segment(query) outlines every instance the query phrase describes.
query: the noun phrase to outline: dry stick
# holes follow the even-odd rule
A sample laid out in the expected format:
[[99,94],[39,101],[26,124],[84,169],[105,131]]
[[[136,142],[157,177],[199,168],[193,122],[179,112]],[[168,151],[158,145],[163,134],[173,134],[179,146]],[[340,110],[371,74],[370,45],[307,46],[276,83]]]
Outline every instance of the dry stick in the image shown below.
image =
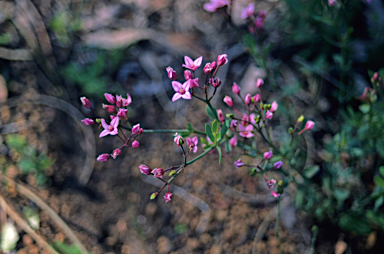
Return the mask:
[[0,175],[0,179],[11,182],[13,184],[14,184],[16,190],[21,194],[25,196],[31,200],[49,215],[52,220],[56,222],[59,227],[63,230],[69,239],[81,249],[82,253],[89,253],[78,238],[69,227],[57,213],[51,208],[39,197],[21,183],[16,183],[15,181],[8,177],[1,174]]
[[[270,212],[269,214],[260,225],[255,236],[254,241],[252,253],[253,254],[259,253],[257,246],[257,244],[263,237],[272,220],[276,218],[277,214],[277,204]],[[291,204],[292,200],[292,197],[288,196],[281,201],[281,210],[283,209],[290,204]]]
[[11,219],[18,225],[29,235],[30,235],[33,240],[40,246],[44,249],[49,251],[51,253],[56,254],[60,254],[50,246],[40,235],[36,233],[20,215],[12,208],[10,204],[7,203],[5,198],[3,194],[1,192],[0,194],[0,205],[5,212],[7,214],[8,214]]

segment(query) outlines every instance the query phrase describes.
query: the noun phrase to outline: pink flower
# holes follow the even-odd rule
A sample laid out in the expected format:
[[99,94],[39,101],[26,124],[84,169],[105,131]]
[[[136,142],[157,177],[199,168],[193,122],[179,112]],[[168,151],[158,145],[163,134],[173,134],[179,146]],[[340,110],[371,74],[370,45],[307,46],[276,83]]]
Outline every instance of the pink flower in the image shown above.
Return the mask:
[[199,87],[199,78],[194,78],[196,79],[190,79],[185,82],[188,83],[189,87],[190,88]]
[[283,166],[283,162],[282,161],[278,161],[274,163],[274,169],[278,169],[282,167]]
[[104,162],[105,162],[109,159],[110,155],[110,154],[105,153],[103,154],[102,154],[97,157],[97,161]]
[[191,149],[192,147],[192,151],[195,153],[197,152],[198,148],[198,139],[197,137],[193,137],[193,138],[188,137],[186,138],[187,144]]
[[104,93],[104,95],[106,99],[109,103],[114,104],[116,103],[116,99],[114,95],[113,97],[113,95],[108,93]]
[[178,147],[183,144],[184,144],[184,140],[183,140],[182,136],[181,136],[177,133],[175,133],[174,138],[174,142],[177,146]]
[[272,119],[273,115],[273,113],[269,110],[268,109],[265,115],[265,118],[268,119]]
[[221,8],[227,5],[227,4],[226,0],[209,0],[212,2],[204,4],[204,7],[203,7],[206,11],[210,12],[214,12],[219,8]]
[[144,131],[142,130],[144,129],[140,128],[140,124],[137,124],[133,126],[132,129],[132,134],[140,134]]
[[240,132],[239,135],[245,138],[250,138],[254,136],[253,132],[252,134],[253,126],[254,125],[249,125],[245,127],[241,124],[240,123],[239,128]]
[[203,68],[203,72],[206,74],[211,73],[213,69],[212,64],[210,63],[206,63],[205,67]]
[[335,0],[328,0],[328,4],[329,6],[333,6],[336,5],[337,1]]
[[153,169],[151,173],[153,174],[155,178],[162,178],[162,177],[164,174],[164,170],[161,168],[157,168]]
[[118,148],[114,150],[113,151],[111,155],[112,158],[113,156],[113,159],[116,159],[117,156],[121,154],[121,149]]
[[107,124],[104,119],[101,119],[101,122],[102,126],[104,129],[100,134],[99,136],[100,138],[105,136],[108,135],[114,135],[118,134],[118,130],[117,128],[119,124],[119,117],[115,117],[111,122],[110,125]]
[[225,96],[223,100],[225,104],[226,103],[229,107],[232,107],[233,106],[233,102],[231,97],[227,96]]
[[224,64],[228,63],[227,54],[222,54],[218,56],[217,59],[217,65],[219,66],[226,65]]
[[189,80],[193,78],[193,75],[191,71],[189,70],[185,70],[184,73],[185,80]]
[[272,112],[272,113],[276,111],[278,107],[278,105],[276,101],[273,101],[271,105],[270,111]]
[[244,101],[247,106],[248,106],[252,103],[251,99],[251,95],[249,94],[248,93],[245,97]]
[[260,89],[261,87],[264,83],[263,79],[259,78],[258,78],[256,82],[256,86]]
[[244,126],[247,126],[249,123],[249,119],[248,115],[244,114],[242,118],[241,124]]
[[165,201],[166,202],[167,202],[171,201],[172,195],[172,193],[168,192],[167,192],[164,197]]
[[175,72],[174,69],[172,67],[168,66],[166,69],[168,76],[168,78],[172,80],[176,80],[177,78],[176,70]]
[[254,15],[254,5],[255,4],[251,3],[249,5],[242,10],[241,17],[242,19],[246,19],[251,16]]
[[115,106],[111,105],[102,104],[102,107],[107,110],[108,113],[115,113]]
[[150,175],[152,170],[152,169],[147,166],[143,164],[142,163],[139,167],[141,173],[146,175]]
[[117,116],[122,117],[120,118],[125,118],[127,115],[127,109],[121,108],[119,108],[119,110],[117,114]]
[[236,168],[239,168],[245,164],[240,160],[242,159],[238,159],[234,164]]
[[307,121],[305,125],[305,129],[308,130],[314,129],[313,128],[315,124],[313,121]]
[[90,125],[96,124],[95,123],[95,121],[94,120],[89,118],[84,118],[86,119],[81,120],[84,124],[89,126]]
[[279,194],[275,191],[271,191],[271,195],[276,198],[280,196],[280,194]]
[[259,102],[260,100],[260,94],[256,94],[253,98],[255,103]]
[[185,55],[184,61],[185,59],[185,64],[181,65],[184,67],[190,70],[194,71],[199,68],[202,62],[203,57],[201,56],[195,60],[193,61],[190,57],[186,56]]
[[224,123],[225,120],[222,110],[218,109],[217,112],[218,117],[220,121],[220,122]]
[[234,135],[229,141],[229,142],[232,147],[236,147],[238,142],[236,135]]
[[264,155],[264,159],[271,159],[273,156],[273,152],[271,151],[267,151],[269,152],[265,152]]
[[85,108],[90,109],[92,106],[91,102],[85,97],[81,97],[80,99],[82,103]]
[[127,99],[123,99],[123,106],[125,107],[129,106],[132,102],[132,100],[131,96],[127,93]]
[[240,88],[234,81],[232,88],[232,90],[234,93],[239,95],[240,93]]
[[255,25],[256,27],[260,29],[262,29],[264,24],[264,21],[266,21],[262,18],[258,16],[257,18],[256,16]]
[[172,86],[174,90],[176,93],[173,95],[172,100],[173,102],[181,98],[186,99],[191,99],[191,94],[189,91],[189,82],[185,82],[184,84],[179,83],[181,82],[176,81],[172,81]]
[[230,127],[235,129],[238,125],[238,121],[236,120],[232,120],[230,124]]
[[135,140],[132,142],[132,147],[134,148],[138,148],[139,146],[139,142]]
[[256,115],[252,113],[252,114],[249,115],[249,122],[252,124],[256,124],[256,123],[255,119]]
[[210,78],[210,83],[213,87],[218,88],[221,84],[221,80],[218,78],[212,79],[214,78]]

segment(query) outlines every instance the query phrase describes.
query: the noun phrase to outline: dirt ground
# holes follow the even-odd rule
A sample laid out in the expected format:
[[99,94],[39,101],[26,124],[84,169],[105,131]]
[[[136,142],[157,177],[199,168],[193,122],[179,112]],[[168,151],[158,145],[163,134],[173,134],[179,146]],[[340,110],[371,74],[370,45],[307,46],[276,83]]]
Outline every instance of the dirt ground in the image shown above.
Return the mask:
[[[236,81],[246,86],[248,77],[244,80],[244,73],[252,67],[252,61],[246,53],[240,39],[222,16],[208,13],[202,9],[203,1],[187,0],[183,1],[157,0],[88,2],[84,1],[41,1],[20,0],[13,2],[1,1],[0,28],[15,37],[5,48],[10,51],[1,51],[0,63],[2,74],[6,79],[7,100],[2,102],[1,119],[3,136],[13,133],[22,134],[38,152],[48,154],[56,162],[46,172],[50,178],[50,185],[43,188],[38,186],[33,176],[26,176],[14,167],[2,168],[4,174],[28,185],[67,223],[87,249],[94,254],[103,253],[139,254],[144,253],[279,253],[278,240],[275,234],[276,212],[276,200],[270,194],[263,179],[251,177],[248,170],[234,168],[233,161],[239,157],[234,154],[225,155],[222,163],[218,164],[218,153],[212,153],[187,168],[174,183],[171,191],[174,195],[171,202],[165,204],[162,192],[156,200],[149,200],[150,195],[161,187],[153,177],[140,175],[139,164],[165,168],[182,162],[182,155],[172,141],[172,134],[146,134],[139,137],[140,147],[126,149],[117,159],[102,163],[95,161],[97,154],[113,151],[119,140],[109,137],[98,139],[99,129],[83,126],[79,120],[92,113],[81,107],[79,97],[85,95],[91,99],[100,115],[107,116],[101,107],[104,92],[123,94],[128,92],[134,99],[128,115],[132,123],[140,123],[144,129],[183,129],[188,121],[202,131],[207,120],[204,105],[197,100],[170,102],[172,93],[170,83],[166,76],[165,67],[172,66],[180,73],[184,54],[194,58],[203,55],[205,61],[213,61],[218,54],[226,53],[231,62],[219,74],[223,84],[215,105],[224,109],[221,99],[225,93],[229,93],[231,82]],[[292,202],[294,189],[282,196],[282,222],[280,232],[284,253],[308,253],[311,245],[311,224],[306,215],[295,210]],[[100,88],[80,86],[75,82],[75,74],[63,71],[69,62],[76,63],[83,69],[93,64],[101,54],[106,54],[104,70],[95,79],[100,82],[105,80],[106,86],[99,94],[86,94]],[[63,231],[44,211],[40,210],[41,228],[36,232],[47,241],[71,242]],[[7,194],[7,200],[18,210],[34,203],[13,189],[2,185],[0,191]],[[75,31],[66,26],[67,42],[61,30],[52,30],[52,19],[63,12],[67,22],[80,21],[82,28]],[[28,235],[19,228],[22,240],[17,244],[17,253],[39,253],[37,246]],[[240,11],[248,2],[236,1],[233,23],[241,28]],[[328,242],[318,248],[318,253],[327,253],[334,248],[335,242]],[[260,2],[258,9],[276,8],[275,2]],[[114,64],[111,52],[117,49],[122,58]],[[91,74],[82,72],[92,78]]]

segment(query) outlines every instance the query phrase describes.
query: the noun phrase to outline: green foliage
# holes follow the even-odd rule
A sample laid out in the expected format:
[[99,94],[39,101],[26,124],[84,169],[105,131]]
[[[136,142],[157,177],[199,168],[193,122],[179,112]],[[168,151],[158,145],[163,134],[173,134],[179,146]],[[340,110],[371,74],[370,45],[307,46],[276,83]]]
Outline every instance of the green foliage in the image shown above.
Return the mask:
[[37,154],[36,150],[29,144],[28,144],[26,138],[18,134],[11,134],[6,136],[6,143],[9,148],[13,149],[14,152],[18,153],[20,157],[17,162],[17,164],[21,170],[22,174],[33,174],[36,178],[36,180],[39,185],[43,185],[47,183],[48,178],[45,174],[46,169],[52,166],[53,160],[44,154]]
[[83,252],[82,252],[81,248],[75,245],[70,245],[65,243],[61,243],[61,242],[55,240],[53,244],[53,247],[61,254],[88,254]]

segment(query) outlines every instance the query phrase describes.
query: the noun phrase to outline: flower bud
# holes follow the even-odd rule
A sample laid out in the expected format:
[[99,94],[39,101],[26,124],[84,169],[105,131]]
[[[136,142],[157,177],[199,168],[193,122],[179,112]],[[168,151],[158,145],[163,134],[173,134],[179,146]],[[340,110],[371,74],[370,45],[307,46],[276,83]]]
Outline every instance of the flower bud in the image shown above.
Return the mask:
[[305,118],[302,114],[297,120],[298,123],[304,122],[303,121]]
[[222,110],[218,109],[217,112],[218,117],[220,121],[220,122],[224,123],[225,120]]
[[139,142],[135,140],[132,142],[132,147],[134,148],[138,148],[139,146]]
[[240,88],[234,81],[232,88],[232,90],[234,93],[239,95],[240,93]]
[[293,128],[291,127],[288,128],[288,132],[291,136],[293,133]]
[[229,144],[233,147],[236,147],[238,142],[236,135],[235,135],[229,140]]
[[152,170],[147,166],[143,164],[142,163],[139,167],[141,173],[146,175],[150,175]]
[[115,113],[115,106],[111,105],[102,104],[102,107],[107,110],[108,113]]
[[268,119],[272,119],[273,115],[273,113],[269,110],[268,109],[265,115],[265,118]]
[[121,154],[121,149],[118,148],[114,150],[113,151],[111,155],[112,158],[115,159],[116,159],[117,156]]
[[273,156],[273,152],[271,151],[267,152],[265,152],[264,155],[264,159],[271,159]]
[[102,154],[97,157],[97,161],[104,162],[105,162],[109,159],[110,155],[110,154],[105,153],[103,154]]
[[206,74],[208,74],[212,72],[213,68],[211,63],[207,63],[203,69],[203,72]]
[[166,202],[167,202],[171,201],[172,195],[172,193],[168,192],[167,192],[164,197],[165,201]]
[[127,109],[121,108],[120,107],[118,112],[117,115],[118,116],[122,118],[126,118],[127,114]]
[[189,80],[193,78],[193,75],[191,71],[189,70],[185,70],[184,73],[185,80]]
[[243,166],[244,164],[241,160],[240,158],[239,160],[237,160],[234,164],[236,168],[239,168]]
[[283,166],[283,162],[282,161],[278,161],[274,163],[274,169],[278,169],[282,167]]
[[144,131],[142,130],[144,129],[140,128],[140,124],[136,124],[138,125],[134,125],[132,128],[132,134],[140,134]]
[[151,200],[155,199],[158,195],[158,193],[156,192],[154,193],[152,193],[150,197]]
[[263,79],[259,78],[258,78],[256,82],[256,86],[260,89],[264,83]]
[[168,66],[166,69],[168,76],[168,78],[172,80],[176,80],[177,78],[177,77],[176,73],[172,67]]
[[179,146],[184,144],[184,141],[182,137],[177,133],[175,133],[174,138],[174,142],[177,146],[178,148]]
[[223,55],[219,55],[217,58],[217,65],[219,66],[226,65],[224,64],[228,63],[227,55],[225,54],[221,54]]
[[232,107],[233,106],[233,102],[231,97],[227,96],[225,96],[223,100],[225,104],[226,103],[229,107]]
[[80,99],[82,103],[85,108],[90,109],[92,106],[91,102],[85,97],[81,97]]
[[276,111],[278,107],[278,105],[276,101],[273,101],[271,105],[270,110],[272,113]]
[[313,128],[315,124],[313,121],[307,121],[306,126],[305,124],[305,129],[308,130],[314,129]]
[[232,120],[230,124],[230,127],[235,129],[238,125],[238,121],[236,120]]
[[255,104],[256,103],[260,101],[260,94],[256,94],[253,98]]
[[162,178],[162,177],[164,174],[164,170],[161,168],[155,168],[151,173],[153,174],[155,178]]
[[114,104],[116,103],[116,99],[114,95],[113,97],[113,95],[108,93],[104,93],[105,98],[109,103]]
[[[213,87],[218,88],[221,84],[221,80],[219,78],[215,78],[214,81],[211,77],[210,82]],[[211,82],[212,79],[212,84]]]
[[245,97],[244,101],[247,106],[248,106],[252,103],[251,99],[251,95],[249,94],[248,93]]
[[96,124],[95,123],[95,121],[94,120],[89,118],[84,118],[86,119],[81,120],[84,124],[89,126],[90,125]]

